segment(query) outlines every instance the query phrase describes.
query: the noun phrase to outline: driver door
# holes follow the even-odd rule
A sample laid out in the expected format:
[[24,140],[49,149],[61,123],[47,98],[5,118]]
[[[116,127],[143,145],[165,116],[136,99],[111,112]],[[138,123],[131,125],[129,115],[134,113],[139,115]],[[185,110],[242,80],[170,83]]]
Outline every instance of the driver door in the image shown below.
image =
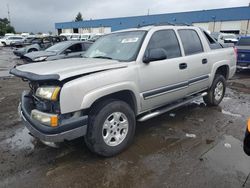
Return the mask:
[[166,59],[156,61],[152,61],[149,63],[141,63],[139,70],[139,84],[142,100],[142,110],[144,111],[159,107],[172,102],[181,98],[185,97],[187,93],[188,83],[188,71],[186,66],[185,68],[185,62],[182,56],[181,50],[177,36],[174,30],[169,29],[167,30],[160,30],[155,32],[152,36],[147,47],[146,52],[151,49],[159,49],[165,51]]

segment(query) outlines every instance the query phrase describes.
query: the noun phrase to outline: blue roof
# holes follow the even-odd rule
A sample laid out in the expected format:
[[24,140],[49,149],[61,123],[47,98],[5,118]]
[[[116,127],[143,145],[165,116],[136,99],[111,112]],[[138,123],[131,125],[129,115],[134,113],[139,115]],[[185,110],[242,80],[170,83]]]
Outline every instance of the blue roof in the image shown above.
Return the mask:
[[250,20],[250,6],[246,7],[242,7],[228,8],[218,9],[206,10],[187,12],[171,13],[165,14],[161,14],[142,16],[124,17],[103,19],[89,20],[78,22],[71,22],[55,23],[55,29],[80,28],[103,27],[111,27],[113,31],[135,27],[139,25],[145,25],[170,22],[168,23],[184,23],[189,24],[202,22],[217,21],[231,21],[246,20]]

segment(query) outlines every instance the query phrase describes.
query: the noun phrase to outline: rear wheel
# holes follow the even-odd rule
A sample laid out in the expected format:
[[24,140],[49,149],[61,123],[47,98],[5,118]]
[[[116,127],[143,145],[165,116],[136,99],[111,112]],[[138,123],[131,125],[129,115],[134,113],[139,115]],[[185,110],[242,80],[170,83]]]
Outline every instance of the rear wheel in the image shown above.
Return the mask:
[[6,46],[6,43],[4,42],[2,42],[3,46]]
[[109,100],[100,103],[94,106],[90,113],[88,128],[87,135],[85,136],[85,140],[86,144],[91,151],[97,154],[102,156],[109,157],[115,155],[119,153],[129,146],[133,139],[135,131],[135,115],[133,111],[130,106],[126,103],[122,101],[116,100]]
[[205,103],[209,106],[218,106],[222,100],[225,94],[226,88],[226,81],[224,77],[225,76],[220,75],[216,75],[211,87],[208,91],[208,95],[204,96],[203,98]]

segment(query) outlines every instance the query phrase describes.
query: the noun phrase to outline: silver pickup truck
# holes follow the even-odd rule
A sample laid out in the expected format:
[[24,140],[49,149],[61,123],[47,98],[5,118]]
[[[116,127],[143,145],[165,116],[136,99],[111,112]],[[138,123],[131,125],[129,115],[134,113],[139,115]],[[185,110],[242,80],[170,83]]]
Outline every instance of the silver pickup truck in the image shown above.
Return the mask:
[[80,137],[84,137],[86,144],[91,151],[103,156],[112,156],[124,150],[133,140],[137,121],[145,121],[182,105],[189,103],[198,98],[202,97],[207,105],[217,106],[223,99],[226,87],[226,80],[232,77],[236,70],[236,53],[233,48],[223,48],[208,34],[200,28],[189,26],[148,26],[139,28],[114,32],[99,39],[90,47],[83,58],[62,60],[25,65],[13,68],[10,73],[29,82],[31,90],[23,92],[21,102],[21,115],[26,126],[34,137],[47,142],[61,142],[65,140],[70,140]]

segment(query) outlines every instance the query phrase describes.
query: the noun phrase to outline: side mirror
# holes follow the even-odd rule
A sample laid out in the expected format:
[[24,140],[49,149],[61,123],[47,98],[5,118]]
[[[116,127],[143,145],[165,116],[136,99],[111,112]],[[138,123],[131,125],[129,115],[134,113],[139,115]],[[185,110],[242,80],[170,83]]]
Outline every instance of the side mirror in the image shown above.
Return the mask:
[[72,52],[70,49],[66,49],[64,53],[66,55],[67,55]]
[[148,63],[152,62],[153,61],[157,61],[167,59],[167,56],[164,49],[160,48],[156,49],[151,49],[147,50],[147,51],[143,59],[143,62],[147,64]]

